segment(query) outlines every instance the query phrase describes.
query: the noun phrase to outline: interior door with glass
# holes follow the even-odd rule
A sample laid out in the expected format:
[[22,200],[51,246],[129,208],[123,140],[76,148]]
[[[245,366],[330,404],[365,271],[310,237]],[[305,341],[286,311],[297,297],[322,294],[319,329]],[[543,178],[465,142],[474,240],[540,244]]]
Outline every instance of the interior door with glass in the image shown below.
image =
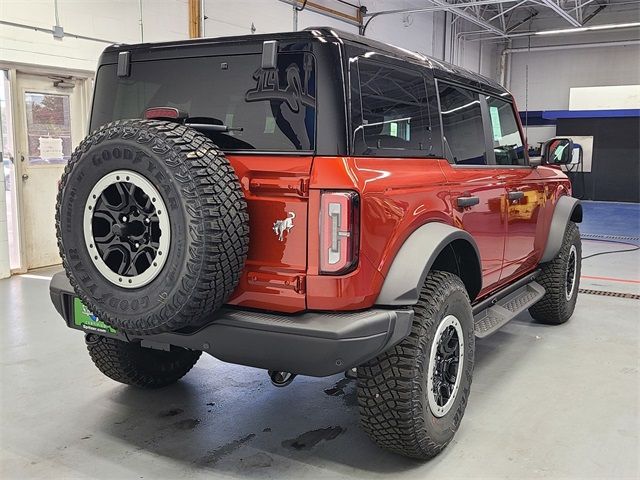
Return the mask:
[[19,145],[17,155],[17,171],[21,180],[21,208],[24,257],[25,266],[30,269],[53,265],[60,263],[55,232],[55,206],[58,182],[74,148],[84,135],[86,103],[84,93],[84,81],[60,80],[45,76],[18,73],[17,78],[18,110],[16,118]]

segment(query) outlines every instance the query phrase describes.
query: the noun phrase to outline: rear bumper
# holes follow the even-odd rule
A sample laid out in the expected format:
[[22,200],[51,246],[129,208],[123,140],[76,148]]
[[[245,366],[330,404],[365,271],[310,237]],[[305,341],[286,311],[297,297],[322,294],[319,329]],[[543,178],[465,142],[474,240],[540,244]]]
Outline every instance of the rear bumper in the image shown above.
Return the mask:
[[117,338],[130,342],[141,341],[143,346],[164,349],[172,345],[206,352],[221,360],[232,363],[311,376],[328,376],[361,364],[383,352],[410,334],[413,317],[413,309],[375,309],[351,313],[327,313],[311,312],[295,315],[286,315],[247,311],[224,308],[215,313],[210,322],[196,331],[185,333],[175,332],[144,336],[133,336],[121,332],[113,333],[98,331],[88,325],[76,325],[73,316],[73,303],[75,294],[64,272],[60,272],[53,277],[50,286],[50,293],[53,304],[70,328]]

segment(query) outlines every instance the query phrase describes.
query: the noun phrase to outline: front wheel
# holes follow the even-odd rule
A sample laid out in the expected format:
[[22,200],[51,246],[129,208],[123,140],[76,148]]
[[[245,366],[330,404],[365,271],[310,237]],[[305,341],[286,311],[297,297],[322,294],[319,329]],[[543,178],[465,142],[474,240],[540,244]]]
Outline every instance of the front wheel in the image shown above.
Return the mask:
[[195,351],[174,347],[167,351],[142,347],[139,343],[131,343],[94,334],[88,334],[85,339],[91,359],[101,372],[112,379],[121,383],[149,389],[163,387],[174,383],[184,376],[195,364],[201,355],[201,351]]
[[448,272],[434,271],[428,274],[418,302],[414,307],[415,316],[411,334],[393,348],[358,368],[358,400],[362,427],[379,446],[408,457],[427,459],[437,455],[452,439],[460,424],[467,404],[473,374],[475,343],[472,310],[467,292],[460,278]]
[[545,288],[546,292],[540,301],[528,309],[531,316],[538,321],[549,324],[558,325],[566,322],[572,315],[576,304],[580,281],[582,248],[579,229],[575,223],[569,222],[566,228],[562,245],[558,254],[554,259],[542,266],[542,272],[536,280]]

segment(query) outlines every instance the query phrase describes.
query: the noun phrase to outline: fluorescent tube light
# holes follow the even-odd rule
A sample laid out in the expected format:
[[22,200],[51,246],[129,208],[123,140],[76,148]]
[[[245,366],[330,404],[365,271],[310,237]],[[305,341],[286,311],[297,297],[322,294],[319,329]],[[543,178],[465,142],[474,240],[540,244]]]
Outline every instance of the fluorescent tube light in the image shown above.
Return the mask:
[[564,29],[550,30],[536,32],[535,35],[549,35],[570,33],[574,33],[590,31],[599,30],[612,29],[623,28],[640,27],[640,22],[633,22],[635,23],[612,24],[581,27]]

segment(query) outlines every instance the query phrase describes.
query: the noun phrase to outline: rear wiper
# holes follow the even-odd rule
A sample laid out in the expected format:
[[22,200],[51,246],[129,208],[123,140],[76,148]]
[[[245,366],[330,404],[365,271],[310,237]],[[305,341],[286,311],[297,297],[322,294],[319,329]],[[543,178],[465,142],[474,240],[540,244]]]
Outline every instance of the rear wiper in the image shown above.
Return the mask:
[[200,116],[194,117],[190,117],[188,113],[173,107],[148,107],[144,113],[144,118],[149,119],[154,119],[175,121],[189,127],[199,130],[226,133],[236,131],[240,132],[244,129],[240,127],[231,127],[224,124],[221,120],[214,117]]
[[231,127],[223,124],[219,119],[212,117],[189,117],[184,120],[184,125],[197,130],[200,130],[226,133],[236,131],[240,132],[243,131],[243,127]]
[[184,125],[197,130],[203,130],[217,132],[222,132],[243,131],[243,127],[230,127],[226,125],[206,124],[201,123],[197,123],[185,122]]

